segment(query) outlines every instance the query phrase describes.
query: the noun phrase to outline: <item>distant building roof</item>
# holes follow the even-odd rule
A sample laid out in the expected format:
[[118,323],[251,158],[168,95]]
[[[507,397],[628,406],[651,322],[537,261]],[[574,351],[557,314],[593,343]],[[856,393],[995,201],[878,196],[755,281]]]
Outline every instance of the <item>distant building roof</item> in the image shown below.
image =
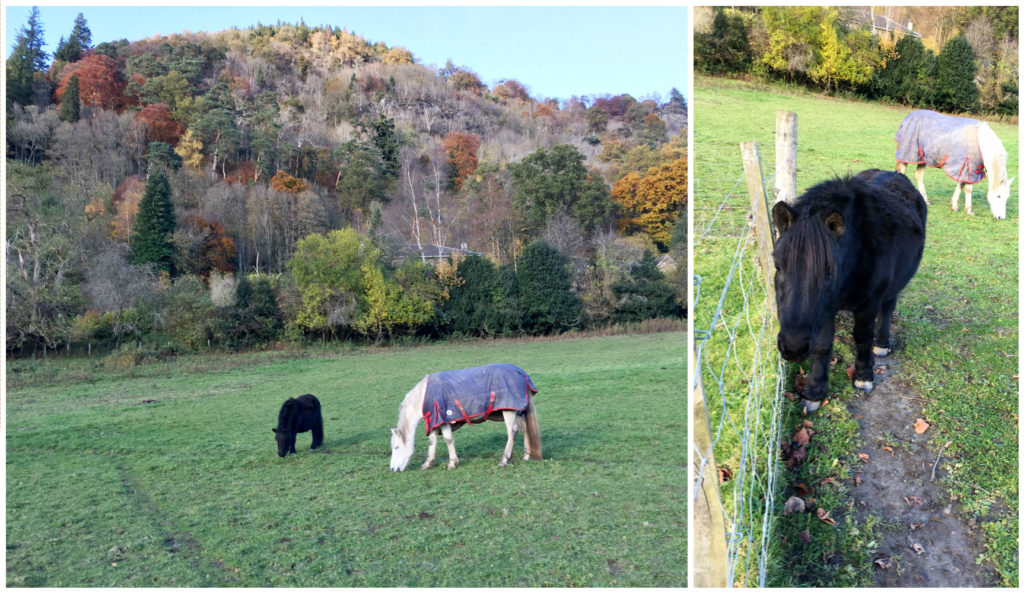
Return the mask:
[[670,256],[666,254],[659,257],[656,264],[657,269],[662,272],[667,272],[676,269],[678,265],[676,261]]
[[864,10],[855,10],[850,13],[850,22],[857,25],[864,24],[870,24],[873,31],[897,32],[906,35],[910,35],[919,38],[923,35],[912,30],[912,23],[908,23],[906,26],[895,21],[884,15],[878,14]]
[[433,244],[424,244],[420,245],[412,244],[405,245],[407,257],[420,257],[422,248],[422,256],[426,259],[444,259],[456,254],[467,255],[484,255],[481,253],[469,251],[464,244],[461,248],[450,247]]

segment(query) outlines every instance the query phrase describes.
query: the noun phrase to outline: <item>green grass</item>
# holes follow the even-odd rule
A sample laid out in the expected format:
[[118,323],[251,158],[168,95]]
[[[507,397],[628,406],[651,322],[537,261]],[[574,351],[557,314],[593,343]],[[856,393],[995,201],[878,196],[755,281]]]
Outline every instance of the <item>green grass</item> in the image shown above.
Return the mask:
[[[258,355],[189,357],[106,376],[61,362],[18,365],[19,384],[7,392],[7,585],[12,586],[467,586],[681,586],[686,585],[684,335],[679,332],[552,341],[485,342],[309,357]],[[403,395],[426,373],[498,361],[514,362],[528,371],[541,391],[536,398],[546,460],[496,467],[506,437],[498,422],[456,432],[460,468],[390,473],[388,439]],[[279,459],[271,430],[284,398],[312,392],[323,402],[326,446],[310,452],[308,432],[299,436],[297,455]],[[49,364],[73,379],[27,384],[26,376],[45,376]],[[413,466],[425,457],[426,439],[420,434]]]
[[[904,372],[914,389],[930,401],[925,410],[935,450],[949,439],[947,475],[942,482],[948,493],[985,526],[987,550],[979,560],[991,562],[1007,586],[1018,583],[1018,396],[1017,389],[1019,204],[1016,180],[1012,186],[1006,221],[993,221],[985,199],[987,180],[974,189],[974,218],[949,210],[954,183],[938,170],[929,169],[924,178],[931,199],[925,255],[917,275],[904,292],[898,307],[896,338],[905,346],[900,352]],[[721,203],[743,173],[738,143],[757,140],[765,174],[773,175],[775,115],[778,110],[796,111],[799,119],[798,193],[825,179],[870,168],[893,169],[894,133],[909,108],[848,101],[737,81],[697,77],[694,104],[694,234],[699,237]],[[778,544],[770,577],[775,584],[852,586],[872,584],[868,549],[874,525],[855,525],[856,535],[815,523],[810,526],[816,549],[804,549],[794,535],[806,527],[786,518],[776,523]],[[814,445],[803,471],[818,479],[847,477],[843,464],[855,461],[856,427],[840,402],[852,387],[841,368],[829,380],[835,403],[816,414]],[[741,182],[709,234],[694,250],[695,273],[702,276],[702,306],[695,313],[695,329],[719,296],[714,287],[722,284],[748,205],[745,187]],[[989,122],[1008,150],[1009,176],[1018,177],[1018,126]],[[840,487],[819,497],[820,507],[841,509],[850,499]],[[788,409],[784,434],[792,434],[800,420],[795,404]],[[822,563],[821,539],[836,562]],[[736,455],[726,446],[719,459]],[[788,475],[783,480],[800,480],[807,476]],[[849,361],[851,351],[840,352]]]

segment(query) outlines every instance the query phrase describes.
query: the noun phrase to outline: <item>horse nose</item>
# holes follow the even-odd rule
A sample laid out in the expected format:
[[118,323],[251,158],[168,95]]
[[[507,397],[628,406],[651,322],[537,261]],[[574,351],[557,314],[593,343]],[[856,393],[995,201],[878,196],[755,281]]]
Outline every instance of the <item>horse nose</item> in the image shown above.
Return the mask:
[[810,345],[809,340],[805,340],[801,338],[795,340],[785,336],[780,332],[777,338],[777,344],[780,353],[785,360],[792,362],[798,362],[804,360],[809,352]]

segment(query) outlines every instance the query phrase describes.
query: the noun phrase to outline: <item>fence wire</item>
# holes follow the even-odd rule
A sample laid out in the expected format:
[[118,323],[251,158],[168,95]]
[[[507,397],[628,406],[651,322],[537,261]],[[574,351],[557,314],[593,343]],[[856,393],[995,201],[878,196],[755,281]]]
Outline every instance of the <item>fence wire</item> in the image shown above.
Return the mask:
[[[734,193],[743,181],[743,176],[722,200],[695,243],[694,337],[696,366],[693,381],[702,381],[716,468],[710,462],[710,451],[694,450],[699,466],[694,493],[700,492],[701,480],[721,480],[719,501],[708,501],[723,513],[726,525],[727,563],[726,572],[728,585],[766,586],[770,555],[782,418],[783,369],[775,343],[776,328],[759,263],[751,229],[748,201]],[[702,292],[718,296],[717,302],[701,302]],[[716,225],[729,228],[725,233],[712,232]],[[727,261],[728,273],[721,279]]]

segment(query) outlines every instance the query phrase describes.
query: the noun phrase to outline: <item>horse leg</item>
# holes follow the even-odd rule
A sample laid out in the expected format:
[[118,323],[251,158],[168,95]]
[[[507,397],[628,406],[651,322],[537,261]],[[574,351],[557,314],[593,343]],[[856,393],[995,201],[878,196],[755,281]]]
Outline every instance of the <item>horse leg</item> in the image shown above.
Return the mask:
[[503,410],[503,418],[505,423],[507,434],[507,442],[500,462],[498,467],[505,467],[512,456],[515,438],[518,431],[518,425],[516,419],[516,412],[508,410]]
[[974,214],[972,207],[972,192],[973,184],[966,184],[958,182],[958,189],[964,185],[965,203],[965,209],[967,214],[973,216]]
[[444,424],[441,428],[442,435],[448,448],[449,456],[449,462],[446,469],[453,469],[457,467],[459,461],[454,446],[452,430],[450,424]]
[[873,368],[874,362],[872,348],[872,342],[875,331],[875,324],[880,311],[872,310],[870,311],[860,311],[854,313],[854,328],[853,335],[855,343],[856,356],[855,369],[853,379],[854,387],[869,393],[873,388],[874,373]]
[[433,464],[435,457],[437,442],[437,431],[435,430],[429,433],[428,438],[428,449],[426,461],[421,466],[421,470],[429,469]]
[[890,335],[890,328],[891,320],[896,304],[896,298],[894,298],[883,302],[877,318],[877,324],[875,332],[874,345],[872,349],[873,355],[877,357],[885,357],[889,355]]
[[926,204],[930,205],[930,202],[927,196],[926,190],[923,182],[926,165],[922,164],[918,164],[915,171],[916,185]]
[[323,429],[323,425],[322,418],[318,418],[312,429],[312,442],[311,449],[315,449],[321,446],[324,438]]
[[907,164],[902,162],[897,161],[895,170],[896,172],[901,174],[906,175]]
[[810,353],[811,369],[806,381],[802,397],[806,414],[817,410],[827,395],[827,386],[828,374],[832,353],[832,347],[834,335],[834,317],[829,317],[823,324],[818,333],[812,341]]

